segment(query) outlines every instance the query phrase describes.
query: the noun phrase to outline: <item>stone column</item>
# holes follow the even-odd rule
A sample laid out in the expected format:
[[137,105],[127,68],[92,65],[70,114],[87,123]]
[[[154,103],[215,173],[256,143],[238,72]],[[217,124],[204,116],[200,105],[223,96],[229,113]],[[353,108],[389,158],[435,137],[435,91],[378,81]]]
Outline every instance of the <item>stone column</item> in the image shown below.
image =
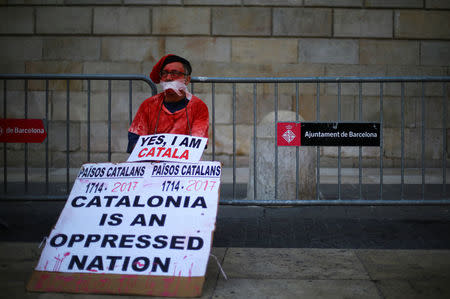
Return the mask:
[[[254,168],[254,146],[252,138],[251,144],[249,172],[250,172],[247,190],[247,197],[250,201],[254,199],[263,200],[275,200],[275,136],[274,111],[264,117],[257,127],[256,144],[256,171]],[[316,147],[299,147],[299,180],[298,195],[296,196],[296,147],[284,147],[278,147],[278,200],[293,200],[297,199],[306,200],[316,199]],[[295,121],[295,112],[289,111],[278,111],[278,121]],[[254,194],[254,175],[256,175],[256,198]],[[303,121],[303,119],[300,115],[298,120]]]

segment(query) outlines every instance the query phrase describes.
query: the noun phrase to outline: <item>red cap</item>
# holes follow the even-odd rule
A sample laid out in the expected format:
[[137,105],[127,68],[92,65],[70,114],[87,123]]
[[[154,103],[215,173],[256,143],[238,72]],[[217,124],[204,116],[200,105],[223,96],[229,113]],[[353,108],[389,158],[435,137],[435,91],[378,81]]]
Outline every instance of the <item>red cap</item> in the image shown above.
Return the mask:
[[162,57],[154,66],[150,74],[150,78],[153,82],[157,84],[160,83],[160,75],[163,65],[164,67],[164,62],[168,56],[174,56],[173,54],[169,54],[167,55]]

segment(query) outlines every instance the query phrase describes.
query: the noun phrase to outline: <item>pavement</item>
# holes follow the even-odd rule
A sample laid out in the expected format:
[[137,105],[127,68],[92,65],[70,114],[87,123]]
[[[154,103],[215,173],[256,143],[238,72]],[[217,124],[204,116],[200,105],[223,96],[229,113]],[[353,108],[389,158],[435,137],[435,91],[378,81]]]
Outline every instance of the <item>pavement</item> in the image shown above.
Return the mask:
[[[222,275],[215,258],[210,258],[201,298],[409,298],[450,298],[450,250],[405,250],[359,249],[273,248],[213,247],[211,252],[220,262],[227,279]],[[25,286],[38,259],[40,251],[36,242],[0,242],[0,298],[32,298],[47,299],[72,298],[83,299],[110,298],[114,296],[108,295],[26,292]],[[142,296],[130,296],[124,295],[117,298],[142,298]]]
[[[420,298],[450,298],[450,206],[313,206],[285,207],[219,206],[212,250],[201,298]],[[110,295],[26,292],[25,287],[40,255],[39,242],[49,233],[64,205],[63,201],[0,201],[0,298],[72,298],[81,299],[114,297]],[[123,296],[117,298],[142,298],[142,296]],[[222,274],[219,263],[226,277]]]

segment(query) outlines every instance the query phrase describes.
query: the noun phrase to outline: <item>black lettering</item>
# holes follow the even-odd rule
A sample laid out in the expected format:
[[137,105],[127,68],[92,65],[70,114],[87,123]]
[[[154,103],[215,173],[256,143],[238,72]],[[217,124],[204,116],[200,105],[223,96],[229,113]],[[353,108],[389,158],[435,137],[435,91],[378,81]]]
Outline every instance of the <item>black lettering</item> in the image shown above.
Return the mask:
[[140,272],[144,271],[149,267],[150,261],[147,257],[139,257],[135,258],[132,264],[132,269],[138,272]]
[[84,196],[78,196],[74,198],[71,203],[72,207],[83,207],[84,205],[84,203],[82,203],[78,204],[77,201],[80,200],[84,200],[88,199]]
[[138,243],[136,243],[136,247],[142,249],[147,248],[151,245],[150,238],[151,240],[151,236],[149,235],[140,235],[137,239]]
[[[161,205],[163,201],[163,198],[160,196],[151,196],[148,200],[147,205],[150,207],[157,207]],[[157,201],[157,203],[153,203],[154,199],[158,200]]]
[[109,265],[108,270],[113,271],[115,267],[116,261],[122,259],[122,257],[120,256],[107,256],[106,259],[110,260],[110,264]]
[[156,221],[159,227],[160,226],[165,226],[166,214],[162,214],[160,219],[159,217],[158,219],[158,215],[154,214],[153,213],[150,217],[149,226],[153,226]]
[[101,246],[101,248],[105,248],[107,243],[108,245],[109,243],[109,247],[114,248],[116,248],[116,244],[114,243],[118,240],[118,236],[116,235],[109,234],[105,234],[102,241]]
[[122,219],[123,215],[118,213],[114,213],[116,214],[112,214],[110,217],[110,219],[112,220],[108,221],[108,225],[115,226],[120,225],[122,223]]
[[183,249],[183,246],[178,246],[178,244],[183,244],[186,237],[184,236],[173,236],[171,240],[170,247],[170,249]]
[[203,208],[207,208],[205,200],[202,196],[199,196],[194,202],[191,207],[192,208],[196,208],[194,207],[201,206]]
[[131,226],[135,226],[133,225],[140,224],[141,226],[145,226],[146,224],[145,222],[145,218],[144,214],[138,214],[135,218],[130,225]]
[[73,234],[70,239],[68,243],[68,247],[73,247],[74,243],[79,242],[80,242],[84,239],[84,235],[82,234]]
[[192,139],[190,143],[189,147],[194,148],[199,148],[199,147],[201,143],[201,139],[193,138]]
[[122,235],[119,244],[119,248],[131,248],[134,246],[131,244],[126,244],[128,243],[132,243],[135,236],[136,235]]
[[156,272],[158,267],[162,270],[161,271],[166,273],[169,271],[170,261],[171,259],[166,257],[164,265],[159,257],[155,257],[153,261],[153,265],[151,270],[152,272]]
[[93,243],[98,242],[101,238],[102,237],[98,234],[89,234],[89,236],[88,234],[85,242],[84,247],[89,247],[91,243]]
[[101,256],[95,256],[86,269],[87,270],[93,270],[95,268],[99,271],[103,271],[103,261]]
[[155,237],[154,240],[153,248],[157,249],[161,249],[167,247],[168,242],[167,241],[168,237],[164,235],[159,235]]
[[[62,246],[66,243],[68,238],[67,235],[63,234],[58,234],[54,236],[53,236],[51,240],[50,241],[50,245],[53,247],[58,247]],[[59,238],[60,240],[60,242],[56,242],[58,241]]]
[[202,248],[204,243],[203,239],[199,237],[190,237],[188,238],[188,242],[187,249],[190,250],[198,250]]
[[182,196],[178,196],[176,200],[175,200],[173,196],[168,196],[165,204],[165,207],[170,207],[171,202],[172,203],[174,207],[180,207],[181,202],[182,198]]
[[101,201],[100,196],[94,196],[89,202],[86,206],[87,207],[93,206],[100,207],[101,207]]
[[71,259],[69,263],[68,268],[70,270],[74,269],[73,268],[75,264],[78,270],[83,270],[87,261],[87,257],[85,254],[82,258],[82,260],[81,261],[77,255],[73,255],[72,254]]

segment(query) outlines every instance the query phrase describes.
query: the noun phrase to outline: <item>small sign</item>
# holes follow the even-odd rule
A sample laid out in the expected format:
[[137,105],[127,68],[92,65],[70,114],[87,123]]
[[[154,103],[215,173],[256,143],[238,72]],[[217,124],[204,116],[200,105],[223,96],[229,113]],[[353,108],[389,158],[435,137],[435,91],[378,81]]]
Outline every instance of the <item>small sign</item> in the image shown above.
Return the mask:
[[305,122],[297,123],[277,123],[278,146],[292,145],[299,146],[380,146],[380,123],[370,123],[366,122],[352,123],[319,123]]
[[280,122],[278,123],[277,124],[277,145],[280,146],[300,146],[301,142],[301,128],[300,123],[290,122]]
[[174,134],[156,134],[154,135],[150,135],[140,136],[134,148],[127,161],[129,162],[142,161],[159,161],[186,162],[195,163],[199,161],[206,146],[208,139],[202,137]]
[[301,130],[302,134],[301,141],[302,146],[380,146],[380,123],[305,123],[301,122]]
[[42,119],[0,119],[0,142],[9,143],[42,143],[45,139],[47,135],[44,126]]
[[49,236],[37,266],[27,286],[27,290],[45,292],[108,293],[179,297],[200,296],[210,252],[217,213],[221,170],[220,162],[204,162],[196,163],[115,163],[85,164],[81,169],[63,210],[55,226]]

